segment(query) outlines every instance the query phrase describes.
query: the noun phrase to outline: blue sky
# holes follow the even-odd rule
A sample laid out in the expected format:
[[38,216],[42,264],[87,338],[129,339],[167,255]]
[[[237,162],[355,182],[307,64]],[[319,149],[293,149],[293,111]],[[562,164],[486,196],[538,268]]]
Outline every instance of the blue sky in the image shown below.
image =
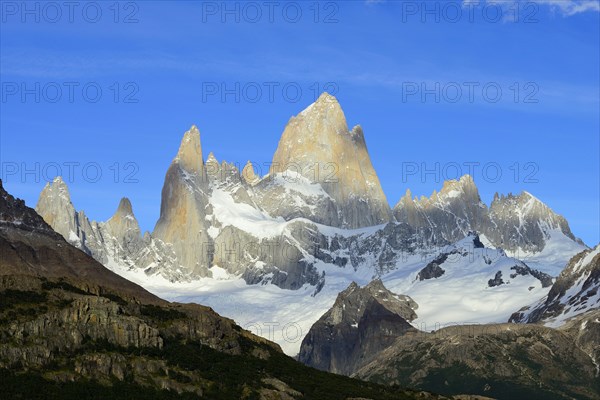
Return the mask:
[[544,1],[533,3],[394,2],[381,1],[245,3],[199,2],[120,2],[81,2],[72,10],[46,3],[2,2],[0,42],[2,94],[0,116],[2,178],[8,190],[33,206],[46,181],[60,171],[69,181],[73,203],[93,220],[109,219],[122,195],[130,198],[143,230],[152,230],[158,217],[163,179],[184,131],[195,123],[201,131],[204,154],[213,151],[218,159],[244,164],[249,158],[265,172],[287,120],[307,106],[325,89],[335,94],[341,103],[350,126],[362,124],[370,154],[390,204],[394,205],[409,187],[414,195],[430,195],[444,180],[471,171],[486,203],[497,193],[529,191],[568,219],[574,233],[590,245],[600,242],[600,161],[599,22],[598,1]]

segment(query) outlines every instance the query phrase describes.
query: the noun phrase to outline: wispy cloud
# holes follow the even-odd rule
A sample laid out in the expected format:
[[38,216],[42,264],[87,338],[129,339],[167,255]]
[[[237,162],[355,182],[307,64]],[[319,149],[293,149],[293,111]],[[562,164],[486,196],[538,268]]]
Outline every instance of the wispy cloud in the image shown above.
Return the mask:
[[[539,6],[548,6],[552,11],[565,16],[571,16],[586,12],[600,12],[600,0],[534,0],[532,1],[528,1],[527,4],[536,4]],[[510,7],[519,2],[514,0],[463,0],[463,4],[476,5],[480,5],[485,3],[492,4],[496,4],[502,6]]]
[[596,0],[537,0],[537,3],[542,4],[548,5],[554,10],[558,11],[567,16],[571,16],[579,13],[588,12],[600,12],[600,1]]

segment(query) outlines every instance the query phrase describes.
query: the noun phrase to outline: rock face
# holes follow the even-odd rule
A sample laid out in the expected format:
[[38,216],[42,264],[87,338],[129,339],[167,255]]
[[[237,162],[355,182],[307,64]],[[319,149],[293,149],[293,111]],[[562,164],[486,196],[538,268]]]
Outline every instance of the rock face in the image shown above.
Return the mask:
[[375,280],[363,288],[353,282],[348,288],[339,294],[333,307],[314,324],[302,343],[299,355],[299,361],[318,369],[347,375],[369,362],[375,354],[390,345],[398,337],[417,330],[408,323],[416,318],[415,310],[418,306],[410,297],[396,295],[385,288],[380,280]]
[[[390,221],[390,208],[369,157],[362,129],[359,125],[349,130],[342,110],[336,98],[324,92],[316,102],[289,121],[283,133],[273,159],[272,175],[290,170],[299,174],[313,183],[319,184],[335,203],[336,212],[318,216],[317,222],[332,226],[354,228],[382,224]],[[309,214],[302,215],[311,220],[313,215]]]
[[490,325],[464,325],[445,328],[433,333],[418,332],[400,337],[392,345],[375,356],[372,362],[355,372],[353,376],[381,383],[407,385],[448,395],[463,393],[486,396],[499,399],[526,399],[533,398],[556,399],[593,399],[598,397],[599,391],[595,365],[589,356],[576,342],[574,337],[564,332],[540,326],[507,324]]
[[512,315],[509,322],[539,323],[538,322],[556,326],[575,316],[596,310],[600,307],[600,244],[594,248],[581,252],[572,258],[556,280],[547,296],[531,306],[527,306]]
[[[76,399],[94,392],[96,398],[237,398],[310,399],[319,396],[350,398],[365,397],[382,399],[405,398],[423,398],[417,393],[345,379],[304,367],[282,354],[278,346],[254,335],[215,313],[212,309],[194,304],[167,303],[105,268],[86,253],[70,245],[33,210],[4,191],[0,181],[0,390],[5,398],[35,398],[41,396],[50,399]],[[136,226],[111,218],[111,229],[127,233]],[[132,214],[128,202],[123,200],[116,214],[126,218]]]
[[199,130],[193,125],[185,134],[177,154],[167,172],[162,192],[160,217],[153,232],[153,236],[171,245],[179,263],[189,272],[197,276],[209,276],[209,254],[203,250],[211,245],[212,241],[207,232],[208,227],[206,221],[209,192],[208,178],[202,156]]
[[474,182],[468,174],[457,180],[446,181],[439,193],[435,192],[429,197],[413,198],[409,189],[394,208],[394,215],[397,220],[408,224],[418,230],[427,227],[434,233],[433,241],[443,242],[444,241],[455,242],[466,236],[469,231],[476,231],[484,235],[493,246],[512,252],[533,253],[542,251],[553,234],[563,235],[566,239],[580,245],[581,250],[585,247],[582,242],[573,235],[566,220],[528,192],[524,192],[519,195],[500,196],[496,194],[489,208],[482,202]]

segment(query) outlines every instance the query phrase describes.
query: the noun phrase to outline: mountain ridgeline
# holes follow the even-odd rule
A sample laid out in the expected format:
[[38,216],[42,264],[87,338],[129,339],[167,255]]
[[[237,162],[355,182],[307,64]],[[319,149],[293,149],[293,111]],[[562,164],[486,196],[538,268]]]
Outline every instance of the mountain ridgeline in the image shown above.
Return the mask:
[[413,199],[409,190],[392,210],[388,203],[370,159],[361,126],[349,129],[342,109],[334,97],[324,92],[318,100],[288,122],[273,158],[271,170],[264,177],[257,176],[250,161],[240,172],[232,163],[219,162],[212,153],[204,159],[198,128],[194,126],[185,133],[179,149],[166,174],[163,188],[160,215],[153,232],[142,235],[128,200],[123,200],[114,216],[107,222],[91,222],[83,211],[77,211],[71,202],[66,184],[59,178],[44,187],[35,210],[67,240],[113,270],[140,269],[150,276],[159,275],[173,282],[187,281],[213,275],[212,266],[218,266],[232,276],[241,276],[248,284],[271,283],[285,289],[297,289],[307,284],[313,286],[316,294],[325,283],[326,277],[317,265],[329,265],[340,268],[373,268],[375,276],[399,268],[405,255],[449,244],[463,238],[471,231],[479,231],[494,247],[531,254],[542,251],[550,240],[558,238],[569,243],[573,249],[564,260],[586,247],[571,234],[567,221],[526,191],[517,196],[496,196],[490,207],[483,204],[472,178],[466,175],[459,180],[445,182],[443,188],[429,198]]

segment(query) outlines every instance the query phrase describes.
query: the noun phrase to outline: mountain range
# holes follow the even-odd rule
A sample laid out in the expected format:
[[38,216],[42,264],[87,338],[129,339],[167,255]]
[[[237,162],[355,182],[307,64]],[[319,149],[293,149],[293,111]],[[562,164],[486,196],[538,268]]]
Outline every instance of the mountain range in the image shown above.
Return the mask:
[[44,187],[35,210],[66,240],[118,274],[169,300],[204,303],[246,327],[255,326],[256,333],[266,335],[258,326],[275,321],[281,327],[293,326],[301,333],[292,341],[280,332],[269,338],[276,341],[290,355],[298,354],[300,342],[315,321],[332,306],[338,294],[354,281],[364,286],[374,279],[381,279],[392,292],[410,296],[421,308],[413,323],[425,330],[455,322],[506,322],[514,312],[545,297],[570,258],[588,247],[573,235],[567,221],[530,193],[495,195],[490,207],[482,202],[473,178],[467,175],[447,182],[429,197],[413,198],[409,189],[392,209],[386,198],[369,156],[362,127],[349,128],[339,102],[326,92],[318,100],[287,122],[267,175],[258,176],[250,162],[240,172],[233,163],[219,162],[212,152],[204,158],[198,129],[194,126],[186,132],[165,177],[159,218],[153,231],[142,234],[129,200],[124,198],[109,221],[95,222],[73,206],[66,183],[59,177]]

